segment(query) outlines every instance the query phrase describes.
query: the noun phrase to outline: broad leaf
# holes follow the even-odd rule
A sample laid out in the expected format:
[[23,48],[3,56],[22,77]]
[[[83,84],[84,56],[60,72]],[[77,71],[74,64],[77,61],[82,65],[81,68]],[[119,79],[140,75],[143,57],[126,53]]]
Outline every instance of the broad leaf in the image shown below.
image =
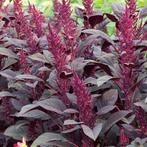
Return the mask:
[[45,59],[47,58],[43,57],[45,56],[40,53],[36,53],[27,57],[33,60],[45,63],[49,63],[49,61]]
[[15,79],[15,77],[17,74],[17,73],[9,69],[5,69],[7,70],[0,71],[0,75],[6,78],[11,79]]
[[15,96],[11,93],[7,91],[1,91],[0,94],[0,98],[5,97],[13,97]]
[[101,76],[101,77],[97,79],[97,86],[100,87],[101,86],[108,81],[113,78],[113,77],[106,75],[105,76]]
[[43,54],[45,58],[48,62],[48,63],[52,63],[53,61],[53,55],[47,50],[43,50]]
[[29,104],[27,105],[26,105],[22,107],[20,112],[19,112],[18,116],[22,116],[23,115],[29,111],[30,111],[38,107],[38,105],[36,104]]
[[95,137],[93,133],[93,130],[86,125],[81,125],[83,131],[85,135],[89,137],[90,139],[95,140]]
[[27,41],[26,40],[22,40],[14,38],[4,37],[3,41],[7,42],[5,44],[5,45],[10,46],[11,45],[12,46],[13,45],[21,48],[25,46],[27,46]]
[[116,112],[112,114],[111,115],[105,123],[102,130],[103,133],[107,132],[112,126],[123,118],[131,112],[129,111],[125,111],[121,110],[121,111]]
[[75,109],[69,108],[63,111],[64,113],[73,114],[79,113],[79,111]]
[[96,38],[100,37],[104,39],[113,45],[114,45],[114,43],[110,38],[108,35],[103,32],[99,30],[90,29],[87,29],[82,31],[84,33],[90,34],[95,36],[95,38]]
[[118,90],[114,89],[111,89],[107,91],[103,94],[103,99],[102,100],[104,105],[114,105],[116,103],[118,96]]
[[61,142],[68,141],[60,134],[49,132],[45,133],[44,133],[39,136],[32,144],[31,147],[35,147],[43,145],[47,145],[49,142],[58,141],[63,141]]
[[84,123],[82,122],[76,122],[78,121],[67,119],[69,120],[65,120],[64,123],[64,125],[78,125]]
[[96,140],[100,133],[102,129],[103,124],[101,123],[97,124],[93,129],[90,128],[86,125],[81,125],[83,131],[85,135],[92,139],[94,142]]
[[49,115],[42,111],[35,109],[37,110],[31,110],[25,113],[20,112],[20,113],[15,114],[15,116],[19,117],[23,117],[36,119],[47,120],[50,118]]
[[93,78],[94,77],[90,77],[86,79],[83,81],[87,84],[92,84],[97,85],[97,79]]
[[103,20],[103,16],[100,12],[89,16],[89,22],[92,27],[93,27],[98,24],[102,22]]
[[32,80],[43,81],[43,80],[33,75],[28,74],[24,74],[22,75],[17,75],[15,78],[19,80]]
[[66,107],[61,100],[60,100],[56,98],[48,98],[50,99],[43,100],[37,103],[38,105],[46,110],[60,114],[63,114],[63,112],[66,108]]
[[66,93],[67,98],[73,103],[77,104],[77,98],[74,94],[68,93]]
[[9,127],[5,130],[4,135],[11,137],[17,140],[21,140],[24,136],[28,141],[32,139],[29,135],[29,133],[27,123],[24,122],[24,123],[13,125]]
[[98,109],[97,115],[102,115],[107,113],[113,110],[116,106],[109,105],[102,107],[99,111]]
[[131,116],[127,118],[124,118],[121,120],[127,124],[131,124],[134,120],[136,116],[134,115],[136,114],[132,115]]
[[5,56],[13,58],[18,59],[18,56],[11,50],[6,48],[0,47],[0,53],[1,55],[5,55]]
[[5,60],[4,65],[2,69],[3,70],[16,63],[17,63],[17,60],[13,58],[9,57]]
[[102,129],[103,125],[103,123],[101,123],[97,124],[93,129],[93,133],[95,138],[95,141],[98,137]]

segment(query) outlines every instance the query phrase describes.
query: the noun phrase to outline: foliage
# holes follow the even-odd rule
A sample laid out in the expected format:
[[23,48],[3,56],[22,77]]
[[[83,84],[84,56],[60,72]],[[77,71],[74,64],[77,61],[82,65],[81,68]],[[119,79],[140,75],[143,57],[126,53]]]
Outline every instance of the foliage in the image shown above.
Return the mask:
[[[53,0],[53,6],[54,12],[53,16],[46,18],[34,5],[30,4],[24,11],[21,0],[15,0],[6,6],[1,5],[0,10],[0,81],[0,123],[1,129],[0,140],[0,145],[9,147],[13,144],[17,146],[21,145],[35,147],[39,146],[44,147],[63,147],[67,146],[69,147],[122,146],[136,146],[147,145],[147,88],[146,59],[145,55],[147,48],[146,42],[147,36],[146,7],[140,9],[137,7],[136,0],[127,0],[125,6],[117,4],[112,4],[113,13],[105,12],[103,13],[99,10],[93,9],[93,0],[82,0],[83,8],[76,7],[76,20],[72,16],[71,4],[69,0]],[[114,23],[115,34],[109,38],[107,28],[110,22]]]

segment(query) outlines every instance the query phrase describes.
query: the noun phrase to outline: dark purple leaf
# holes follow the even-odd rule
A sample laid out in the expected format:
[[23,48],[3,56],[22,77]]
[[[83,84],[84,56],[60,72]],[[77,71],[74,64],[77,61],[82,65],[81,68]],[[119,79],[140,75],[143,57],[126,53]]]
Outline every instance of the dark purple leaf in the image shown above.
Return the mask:
[[103,115],[113,110],[116,106],[109,105],[102,107],[97,113],[97,115]]
[[111,115],[107,120],[104,125],[102,131],[104,133],[108,131],[114,124],[118,122],[123,118],[131,112],[129,111],[125,111],[121,110],[121,111],[116,112],[112,114]]
[[103,15],[101,14],[94,14],[90,16],[89,17],[89,22],[92,27],[93,27],[98,24],[102,22],[103,20]]
[[105,13],[106,16],[113,22],[118,22],[118,18],[114,15],[113,14]]

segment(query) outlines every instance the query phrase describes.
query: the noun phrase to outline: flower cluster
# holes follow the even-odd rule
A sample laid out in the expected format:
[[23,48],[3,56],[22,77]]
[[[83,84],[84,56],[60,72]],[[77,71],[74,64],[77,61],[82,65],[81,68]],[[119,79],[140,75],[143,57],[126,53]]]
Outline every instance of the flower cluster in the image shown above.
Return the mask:
[[77,103],[79,107],[79,117],[80,121],[82,121],[87,125],[93,127],[94,125],[94,115],[92,111],[92,98],[85,84],[79,77],[76,72],[72,72],[74,73],[73,76],[73,86],[75,94],[77,97]]
[[39,37],[43,36],[45,32],[42,26],[42,25],[45,20],[45,18],[41,13],[35,6],[30,4],[29,7],[29,13],[30,13],[32,17],[32,21],[34,24],[35,25],[34,28],[38,36]]
[[57,73],[57,82],[60,88],[59,94],[60,93],[62,96],[62,100],[66,103],[64,104],[68,104],[69,103],[67,98],[66,95],[65,95],[68,89],[68,81],[66,79],[62,79],[60,78],[61,72],[66,71],[66,57],[64,44],[63,44],[61,39],[59,35],[56,31],[56,29],[52,26],[51,26],[49,22],[48,27],[49,33],[47,37],[48,39],[49,49],[53,55],[55,60],[55,62],[54,62]]
[[133,70],[134,67],[138,64],[138,60],[136,55],[134,46],[133,41],[135,38],[134,32],[136,31],[137,27],[136,6],[136,4],[134,0],[130,0],[132,1],[128,1],[127,5],[123,14],[121,18],[120,19],[118,27],[118,35],[120,43],[119,52],[119,59],[121,71],[121,81],[119,86],[120,86],[124,93],[126,98],[126,107],[129,108],[131,104],[130,103],[131,100],[130,99],[131,97],[128,92],[129,88],[133,85],[136,79],[136,75],[137,76]]
[[85,11],[87,15],[91,15],[93,12],[93,0],[83,0],[83,4],[85,9]]
[[21,39],[26,39],[28,44],[30,48],[30,52],[33,53],[37,51],[37,40],[35,35],[32,31],[31,26],[30,28],[30,24],[29,22],[24,14],[22,7],[22,1],[20,0],[15,0],[14,3],[14,13],[16,22],[15,27],[16,25],[16,30],[18,34],[18,37]]
[[[138,15],[136,3],[136,0],[128,0],[127,3],[125,10],[120,20],[118,30],[118,35],[120,43],[119,54],[119,58],[121,73],[121,77],[119,85],[122,90],[123,90],[125,97],[125,105],[126,109],[133,109],[134,106],[133,101],[133,97],[134,91],[131,91],[130,93],[130,88],[134,85],[138,78],[139,73],[136,73],[135,68],[137,68],[139,64],[139,59],[137,55],[136,54],[136,49],[133,41],[138,39],[142,40],[139,31],[141,29],[141,25],[140,28],[137,23],[138,21]],[[146,114],[142,108],[140,107],[135,107],[136,111],[135,109],[136,118],[138,119],[138,122],[140,129],[146,132],[147,131],[146,118]]]
[[58,26],[59,25],[61,26],[58,28],[63,29],[62,35],[63,33],[64,37],[65,51],[66,54],[71,54],[71,55],[73,59],[76,53],[77,47],[76,41],[77,35],[76,24],[72,18],[71,19],[71,14],[72,12],[70,6],[70,1],[68,0],[62,0],[62,3],[61,3],[56,0],[54,0],[54,4],[55,16]]

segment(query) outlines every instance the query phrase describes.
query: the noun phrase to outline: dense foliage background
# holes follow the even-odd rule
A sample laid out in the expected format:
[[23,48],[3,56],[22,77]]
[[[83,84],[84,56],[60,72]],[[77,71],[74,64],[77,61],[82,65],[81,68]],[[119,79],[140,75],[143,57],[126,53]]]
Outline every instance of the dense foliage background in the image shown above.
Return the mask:
[[147,57],[147,8],[145,1],[127,0],[117,3],[108,0],[100,1],[87,0],[77,1],[63,0],[41,1],[34,1],[35,5],[21,0],[15,0],[9,1],[1,0],[0,3],[0,146],[5,147],[104,147],[108,146],[115,147],[147,147]]

